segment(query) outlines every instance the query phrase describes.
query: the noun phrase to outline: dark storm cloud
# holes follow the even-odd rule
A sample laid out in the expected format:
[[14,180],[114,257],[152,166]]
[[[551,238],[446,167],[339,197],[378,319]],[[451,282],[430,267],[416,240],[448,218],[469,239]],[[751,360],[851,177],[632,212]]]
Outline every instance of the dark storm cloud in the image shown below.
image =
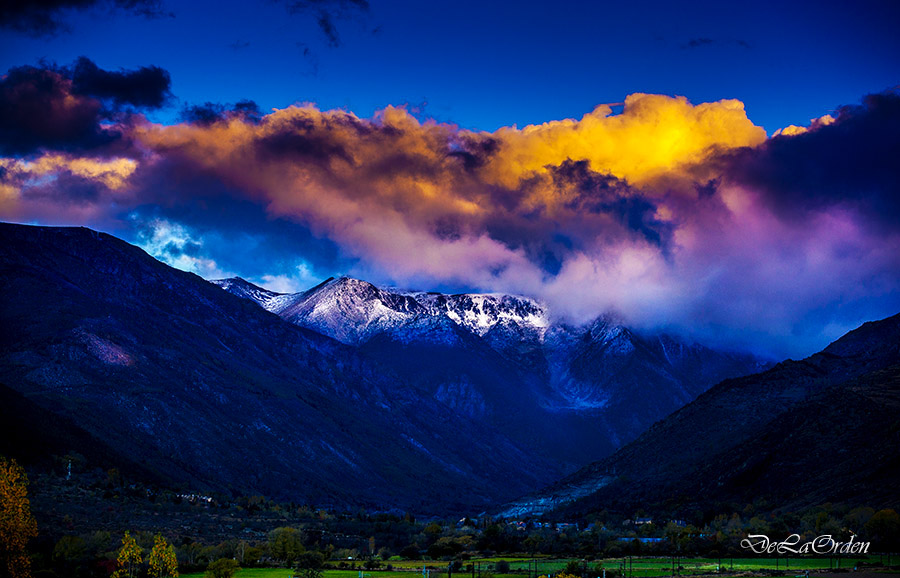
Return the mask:
[[[669,253],[673,226],[656,219],[658,203],[639,189],[610,174],[592,170],[589,161],[568,159],[557,165],[547,165],[544,173],[523,182],[519,188],[487,187],[484,193],[494,211],[483,222],[484,231],[510,248],[522,251],[534,265],[551,275],[557,274],[565,260],[577,252],[591,252],[599,246],[641,240],[657,248],[664,256]],[[528,200],[549,194],[552,202],[536,205]]]
[[204,126],[208,126],[221,121],[239,117],[242,121],[257,123],[262,117],[258,104],[251,100],[242,100],[232,104],[225,104],[209,102],[199,105],[189,105],[184,107],[179,116],[183,122]]
[[111,142],[120,136],[118,132],[102,130],[99,123],[103,118],[101,102],[94,98],[71,95],[71,82],[58,70],[25,66],[11,69],[0,82],[0,152],[5,155],[27,154],[42,148],[61,150],[92,149]]
[[263,116],[258,104],[254,100],[244,99],[234,104],[231,109],[234,114],[241,117],[244,121],[249,122],[258,123]]
[[24,33],[36,37],[51,36],[68,29],[65,19],[67,11],[79,11],[95,9],[119,10],[149,18],[171,16],[171,13],[164,10],[162,2],[158,0],[4,0],[0,5],[0,27]]
[[220,103],[207,102],[203,104],[186,106],[182,111],[180,115],[181,120],[188,123],[208,126],[225,118],[226,107]]
[[7,155],[21,155],[33,153],[40,149],[71,151],[95,149],[113,143],[122,137],[122,126],[115,128],[101,126],[104,121],[122,121],[131,113],[142,108],[159,108],[169,96],[169,74],[158,67],[144,67],[134,71],[109,72],[101,69],[88,59],[82,57],[71,67],[61,67],[45,63],[41,67],[23,66],[10,69],[5,77],[0,80],[0,153]]
[[656,219],[657,206],[651,199],[615,176],[592,171],[588,160],[574,161],[570,159],[557,166],[550,169],[555,186],[559,189],[572,188],[578,193],[566,202],[566,207],[575,214],[587,213],[608,216],[627,229],[642,236],[651,243],[664,249],[671,233],[671,226]]
[[730,179],[759,191],[768,205],[783,218],[796,221],[806,218],[807,214],[837,208],[857,211],[869,222],[900,233],[900,112],[900,92],[890,91],[865,97],[861,105],[839,108],[836,121],[793,136],[778,136],[753,149],[742,149],[725,157],[726,173]]
[[476,138],[467,135],[461,138],[458,146],[452,148],[449,155],[461,159],[466,170],[472,172],[488,163],[490,159],[499,149],[500,144],[498,140],[491,138]]
[[93,96],[102,99],[109,99],[117,105],[129,105],[142,108],[155,109],[164,106],[171,97],[171,79],[168,71],[156,66],[148,66],[133,70],[108,71],[100,69],[95,63],[85,57],[79,57],[74,66],[72,76],[74,93]]
[[[299,161],[314,161],[325,166],[331,159],[341,159],[347,161],[351,161],[349,154],[339,142],[335,142],[321,133],[301,129],[295,132],[290,131],[278,132],[259,139],[255,147],[258,154],[262,157],[281,159],[293,158]],[[295,123],[296,128],[301,128],[302,123]]]

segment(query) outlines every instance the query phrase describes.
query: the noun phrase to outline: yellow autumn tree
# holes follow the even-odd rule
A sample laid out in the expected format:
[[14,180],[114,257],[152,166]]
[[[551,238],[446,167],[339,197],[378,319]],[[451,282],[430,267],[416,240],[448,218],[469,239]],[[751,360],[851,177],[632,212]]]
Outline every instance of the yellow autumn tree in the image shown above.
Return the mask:
[[30,510],[30,505],[27,495],[27,477],[22,467],[12,460],[0,457],[0,573],[11,578],[30,578],[30,561],[26,549],[28,541],[37,535],[37,526]]
[[122,539],[122,546],[118,552],[117,561],[117,570],[113,573],[112,578],[135,578],[142,560],[141,549],[127,530]]
[[153,547],[149,557],[149,574],[150,578],[178,578],[178,567],[177,560],[174,548],[161,534],[156,534]]

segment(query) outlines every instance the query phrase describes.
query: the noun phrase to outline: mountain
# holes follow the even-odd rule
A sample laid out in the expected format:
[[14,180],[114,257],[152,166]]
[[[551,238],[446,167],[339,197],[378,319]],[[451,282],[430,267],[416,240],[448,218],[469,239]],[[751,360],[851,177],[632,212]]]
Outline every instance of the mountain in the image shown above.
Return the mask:
[[418,390],[467,415],[488,422],[540,455],[559,461],[570,470],[608,454],[724,378],[756,372],[765,365],[753,356],[716,351],[701,345],[686,343],[667,335],[647,335],[629,329],[613,317],[605,315],[582,327],[554,321],[546,307],[530,298],[501,294],[446,294],[381,288],[362,280],[344,277],[328,280],[307,291],[294,294],[273,293],[239,278],[213,281],[226,291],[254,302],[291,323],[334,338],[387,365]]
[[716,508],[716,504],[742,505],[762,500],[772,508],[798,509],[829,502],[878,507],[900,506],[900,357],[900,315],[866,324],[829,345],[825,350],[801,361],[786,361],[760,374],[722,382],[657,424],[613,455],[584,468],[545,489],[512,502],[503,508],[503,515],[512,516],[547,513],[564,517],[602,509],[617,510],[629,516],[639,509],[676,513]]
[[[48,412],[84,434],[78,439],[102,441],[110,460],[120,455],[152,471],[155,477],[187,489],[255,494],[321,505],[391,507],[431,511],[480,508],[514,492],[525,492],[561,472],[560,464],[545,460],[500,431],[408,386],[400,376],[342,343],[290,323],[193,275],[167,267],[137,248],[108,235],[81,228],[55,228],[0,224],[0,370],[0,381],[13,390],[47,423]],[[90,443],[76,440],[64,450],[65,430],[42,439],[36,425],[20,433],[48,451],[78,451]],[[108,467],[108,461],[96,460],[91,467]]]
[[[751,357],[721,353],[666,337],[641,335],[606,317],[582,328],[553,323],[542,305],[524,298],[504,295],[448,295],[390,290],[352,279],[332,279],[303,293],[284,296],[236,279],[214,284],[156,261],[140,249],[108,235],[86,229],[0,225],[0,380],[35,420],[18,420],[17,435],[35,444],[8,443],[21,454],[81,452],[90,467],[116,467],[179,489],[256,494],[319,505],[404,508],[428,513],[480,509],[534,490],[612,451],[662,415],[683,404],[723,375],[745,373],[758,362]],[[38,429],[40,423],[58,425],[60,429]]]
[[548,314],[541,305],[527,298],[500,294],[470,294],[448,295],[437,293],[394,291],[380,288],[365,281],[344,277],[331,278],[307,291],[294,294],[282,294],[269,291],[240,278],[225,279],[211,281],[230,293],[251,300],[293,324],[309,328],[347,344],[360,345],[379,335],[388,334],[399,340],[438,340],[443,337],[453,341],[452,332],[441,331],[433,322],[435,318],[445,318],[453,323],[444,327],[458,326],[475,335],[483,336],[496,328],[514,327],[539,339],[549,324]]
[[0,384],[0,456],[12,457],[25,466],[36,466],[46,469],[54,468],[56,459],[64,463],[64,456],[78,454],[95,467],[105,470],[116,468],[131,479],[139,479],[159,485],[171,484],[175,481],[160,476],[155,472],[134,461],[130,456],[120,453],[98,437],[90,434],[65,417],[43,408],[20,393]]

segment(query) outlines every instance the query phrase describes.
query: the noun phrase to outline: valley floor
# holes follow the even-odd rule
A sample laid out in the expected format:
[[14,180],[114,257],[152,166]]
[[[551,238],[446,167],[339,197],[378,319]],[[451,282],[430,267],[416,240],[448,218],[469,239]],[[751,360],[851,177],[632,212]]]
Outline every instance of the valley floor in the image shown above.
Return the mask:
[[[585,578],[603,578],[595,575],[603,568],[613,575],[629,578],[653,578],[667,576],[753,576],[780,577],[819,578],[881,578],[900,577],[900,566],[884,566],[889,563],[900,564],[900,556],[875,556],[832,558],[675,558],[677,569],[673,575],[672,557],[636,557],[610,558],[589,562]],[[523,578],[558,575],[572,559],[536,559],[503,557],[477,559],[464,563],[462,570],[456,570],[449,576],[487,578]],[[391,562],[392,570],[349,569],[325,570],[322,578],[408,578],[423,574],[423,569],[428,571],[428,578],[448,578],[447,569],[448,562],[429,560]],[[285,568],[245,568],[235,578],[291,578],[293,572]],[[509,561],[511,573],[506,574],[493,573],[494,564],[501,560]],[[180,578],[205,578],[203,573],[182,574]]]

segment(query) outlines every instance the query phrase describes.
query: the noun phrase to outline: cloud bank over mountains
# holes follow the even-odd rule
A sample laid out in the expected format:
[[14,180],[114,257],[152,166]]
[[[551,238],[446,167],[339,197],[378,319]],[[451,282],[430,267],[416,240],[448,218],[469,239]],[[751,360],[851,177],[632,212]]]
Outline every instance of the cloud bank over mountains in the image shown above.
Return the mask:
[[681,97],[629,94],[617,115],[613,105],[601,105],[582,117],[481,133],[417,118],[404,108],[386,107],[370,119],[305,103],[264,113],[251,101],[187,108],[180,125],[151,123],[144,113],[172,103],[168,73],[156,67],[108,72],[81,58],[72,66],[15,67],[0,82],[0,216],[9,221],[92,226],[146,246],[159,258],[207,276],[237,274],[285,289],[301,289],[334,273],[347,273],[375,282],[427,289],[499,291],[529,295],[546,301],[557,314],[578,321],[612,309],[639,326],[676,328],[702,339],[796,356],[811,351],[866,319],[884,317],[900,308],[900,96],[896,91],[872,95],[804,128],[792,127],[771,138],[750,120],[739,100],[694,104]]

